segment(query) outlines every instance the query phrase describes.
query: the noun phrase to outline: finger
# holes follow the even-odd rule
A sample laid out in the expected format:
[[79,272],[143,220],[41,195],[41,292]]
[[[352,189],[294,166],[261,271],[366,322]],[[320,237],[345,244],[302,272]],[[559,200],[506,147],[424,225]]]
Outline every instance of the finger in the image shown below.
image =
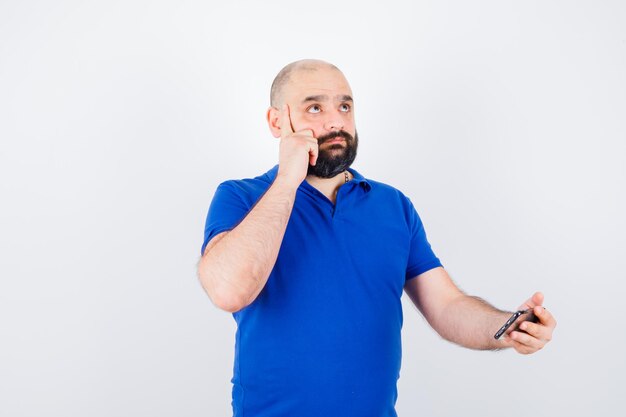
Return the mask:
[[552,328],[556,327],[556,321],[552,315],[548,310],[541,306],[538,306],[533,309],[534,314],[538,317],[540,322],[544,325],[548,327]]
[[531,298],[531,299],[535,306],[539,306],[543,305],[544,300],[544,296],[543,293],[539,292],[536,292]]
[[512,340],[521,344],[531,349],[537,350],[542,348],[545,343],[538,339],[526,333],[518,331],[512,331],[509,336]]
[[524,302],[519,308],[519,310],[523,310],[530,309],[534,308],[535,306],[539,306],[543,304],[544,298],[543,294],[540,292],[536,292],[533,296]]
[[549,341],[551,337],[549,330],[546,326],[526,321],[520,324],[519,329],[525,332],[535,338],[544,341]]
[[513,341],[510,337],[510,334],[505,334],[501,336],[499,340],[503,342],[508,346],[512,345]]
[[309,161],[310,165],[311,165],[315,166],[318,158],[319,152],[319,147],[317,143],[313,144],[312,144],[309,150],[310,159]]
[[516,341],[512,340],[510,342],[510,347],[511,347],[517,351],[518,353],[527,355],[533,353],[538,349],[534,349],[527,346]]
[[515,342],[510,338],[508,334],[504,334],[506,335],[501,336],[499,340],[503,343],[505,347],[512,347]]
[[282,108],[281,117],[281,139],[286,137],[289,135],[294,133],[291,122],[289,106],[285,103]]

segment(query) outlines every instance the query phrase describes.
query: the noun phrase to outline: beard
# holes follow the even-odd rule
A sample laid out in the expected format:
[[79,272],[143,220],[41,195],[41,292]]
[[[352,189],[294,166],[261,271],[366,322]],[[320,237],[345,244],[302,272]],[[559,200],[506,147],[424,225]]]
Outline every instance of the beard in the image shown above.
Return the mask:
[[[309,164],[308,171],[308,175],[313,175],[322,178],[331,178],[344,171],[353,163],[357,155],[358,141],[358,133],[355,131],[354,137],[345,131],[341,130],[318,138],[319,153],[315,166]],[[320,148],[322,144],[337,137],[342,137],[345,141],[345,145],[339,143],[330,145],[324,149]]]

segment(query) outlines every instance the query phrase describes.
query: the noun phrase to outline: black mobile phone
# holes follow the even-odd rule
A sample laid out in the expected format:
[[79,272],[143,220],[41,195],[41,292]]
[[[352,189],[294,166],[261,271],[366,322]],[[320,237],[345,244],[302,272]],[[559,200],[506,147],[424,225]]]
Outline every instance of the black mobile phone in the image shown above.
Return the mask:
[[[525,310],[520,310],[514,313],[504,324],[496,333],[494,336],[495,339],[499,339],[506,331],[510,327],[515,323],[518,322],[518,325],[512,330],[522,331],[518,329],[520,323],[524,321],[529,321],[534,323],[538,322],[538,318],[534,314],[532,309]],[[519,321],[517,320],[522,317]]]

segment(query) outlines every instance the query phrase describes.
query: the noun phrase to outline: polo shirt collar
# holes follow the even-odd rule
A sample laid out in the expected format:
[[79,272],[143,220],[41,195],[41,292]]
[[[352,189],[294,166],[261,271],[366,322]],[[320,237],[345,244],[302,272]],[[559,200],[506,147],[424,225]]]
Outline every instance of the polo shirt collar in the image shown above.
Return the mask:
[[[369,181],[364,177],[359,172],[352,168],[348,168],[348,170],[353,176],[352,182],[360,186],[366,191],[371,191],[371,185]],[[276,165],[264,174],[264,175],[270,183],[273,182],[277,174],[278,168],[280,166]]]
[[359,173],[359,172],[352,168],[348,168],[348,170],[353,176],[353,181],[357,184],[361,186],[365,191],[370,191],[371,189],[371,185],[368,180]]

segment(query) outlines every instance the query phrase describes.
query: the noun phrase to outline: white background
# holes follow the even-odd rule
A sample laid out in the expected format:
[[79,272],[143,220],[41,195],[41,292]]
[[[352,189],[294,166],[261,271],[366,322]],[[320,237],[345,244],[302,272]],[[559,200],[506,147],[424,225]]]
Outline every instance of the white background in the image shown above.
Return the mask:
[[397,406],[399,416],[609,416],[621,413],[626,375],[623,293],[626,288],[626,4],[622,1],[481,1],[341,2],[251,1],[0,1],[0,416],[229,416],[235,322],[212,305],[195,278],[206,212],[217,184],[226,179],[256,176],[277,163],[277,144],[264,122],[271,80],[283,65],[300,58],[323,58],[342,68],[353,89],[361,149],[354,167],[367,177],[392,184],[411,197],[423,220],[434,249],[460,287],[505,309],[514,309],[537,289],[545,293],[547,306],[560,321],[552,343],[535,355],[469,351],[440,340],[405,298],[404,357]]

